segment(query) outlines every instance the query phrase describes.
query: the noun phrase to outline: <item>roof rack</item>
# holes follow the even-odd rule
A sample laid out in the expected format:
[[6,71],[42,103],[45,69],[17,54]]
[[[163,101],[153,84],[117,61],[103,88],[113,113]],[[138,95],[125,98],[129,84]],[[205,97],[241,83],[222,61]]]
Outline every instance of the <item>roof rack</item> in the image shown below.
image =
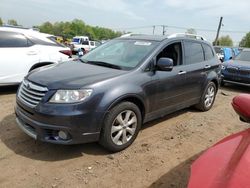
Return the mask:
[[195,39],[203,40],[206,41],[206,39],[202,36],[193,34],[185,33],[174,33],[176,34],[169,35],[168,38],[183,37],[189,37]]
[[128,33],[126,34],[122,34],[124,35],[120,36],[121,38],[133,36],[137,36],[146,35],[144,34],[140,34],[132,33]]

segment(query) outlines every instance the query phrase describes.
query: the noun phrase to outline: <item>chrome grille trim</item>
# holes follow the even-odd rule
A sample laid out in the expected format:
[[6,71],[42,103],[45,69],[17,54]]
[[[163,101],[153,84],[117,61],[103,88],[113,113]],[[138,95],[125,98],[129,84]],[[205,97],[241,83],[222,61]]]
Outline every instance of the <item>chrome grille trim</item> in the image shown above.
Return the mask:
[[24,80],[21,85],[18,92],[18,98],[24,103],[29,106],[33,108],[37,106],[38,104],[42,99],[45,95],[48,90],[46,87],[39,86],[26,80]]

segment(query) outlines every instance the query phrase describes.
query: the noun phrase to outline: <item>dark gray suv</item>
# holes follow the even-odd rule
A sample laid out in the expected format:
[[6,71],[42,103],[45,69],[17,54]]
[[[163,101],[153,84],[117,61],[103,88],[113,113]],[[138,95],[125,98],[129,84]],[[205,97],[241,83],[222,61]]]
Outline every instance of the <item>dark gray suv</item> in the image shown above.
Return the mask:
[[195,106],[202,111],[208,111],[213,105],[219,84],[220,74],[220,64],[215,52],[209,43],[201,39],[184,36],[155,36],[140,35],[117,38],[106,43],[85,55],[78,61],[64,63],[34,70],[24,80],[20,86],[18,91],[15,110],[18,124],[23,131],[35,139],[51,143],[70,144],[93,142],[97,141],[106,148],[112,151],[119,151],[129,146],[135,139],[143,123],[187,107]]

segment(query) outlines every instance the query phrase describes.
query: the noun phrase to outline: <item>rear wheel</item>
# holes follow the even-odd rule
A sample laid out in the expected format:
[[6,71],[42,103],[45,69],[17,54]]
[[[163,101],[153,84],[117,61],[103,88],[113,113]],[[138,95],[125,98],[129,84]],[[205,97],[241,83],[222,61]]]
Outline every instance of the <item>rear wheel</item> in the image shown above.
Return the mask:
[[99,143],[109,150],[115,152],[120,151],[131,145],[137,136],[139,131],[141,127],[142,120],[141,115],[141,113],[139,109],[134,103],[128,102],[123,102],[112,108],[105,118],[104,125]]
[[200,101],[196,106],[196,108],[197,108],[202,111],[207,111],[211,109],[213,105],[217,91],[217,90],[216,86],[214,82],[210,82],[207,86]]

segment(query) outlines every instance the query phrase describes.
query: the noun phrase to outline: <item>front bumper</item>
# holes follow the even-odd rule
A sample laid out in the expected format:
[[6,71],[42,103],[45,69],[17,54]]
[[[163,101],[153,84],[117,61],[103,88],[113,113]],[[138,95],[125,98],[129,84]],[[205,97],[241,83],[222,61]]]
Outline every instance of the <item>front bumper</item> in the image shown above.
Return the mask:
[[[97,117],[102,117],[103,113],[96,112],[96,118],[92,118],[94,114],[73,114],[71,112],[70,116],[60,115],[57,116],[48,114],[42,114],[31,110],[18,101],[17,101],[15,109],[17,123],[21,130],[34,139],[46,142],[58,144],[66,144],[64,145],[74,144],[94,142],[99,140],[100,130],[100,125],[97,123],[99,118]],[[67,139],[62,139],[59,135],[59,131],[63,131],[68,135]]]

